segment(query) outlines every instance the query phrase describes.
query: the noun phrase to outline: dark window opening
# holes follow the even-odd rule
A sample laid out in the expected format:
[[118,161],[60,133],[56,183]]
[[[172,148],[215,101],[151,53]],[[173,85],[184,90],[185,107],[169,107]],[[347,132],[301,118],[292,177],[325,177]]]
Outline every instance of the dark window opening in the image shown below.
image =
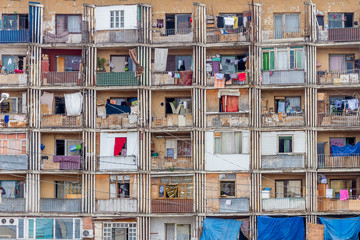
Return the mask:
[[65,114],[65,101],[64,97],[55,97],[55,114]]
[[62,156],[65,155],[65,140],[56,140],[56,145],[55,147],[56,155]]

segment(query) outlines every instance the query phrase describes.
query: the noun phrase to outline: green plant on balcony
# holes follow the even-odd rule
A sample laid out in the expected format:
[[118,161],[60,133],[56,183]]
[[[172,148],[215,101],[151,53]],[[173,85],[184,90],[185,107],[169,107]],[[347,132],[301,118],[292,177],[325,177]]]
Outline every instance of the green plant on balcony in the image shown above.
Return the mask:
[[104,72],[105,70],[106,59],[104,58],[99,58],[98,56],[97,61],[97,71],[100,72]]

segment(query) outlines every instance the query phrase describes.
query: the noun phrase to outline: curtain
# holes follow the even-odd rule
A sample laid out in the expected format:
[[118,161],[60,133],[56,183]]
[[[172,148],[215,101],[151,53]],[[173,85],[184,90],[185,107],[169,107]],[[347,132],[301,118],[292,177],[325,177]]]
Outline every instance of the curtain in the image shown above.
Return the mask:
[[284,198],[284,181],[275,181],[276,199],[277,198]]
[[217,137],[215,137],[214,140],[215,149],[214,147],[215,154],[221,154],[221,138]]
[[239,110],[239,97],[237,96],[222,96],[222,101],[224,112],[238,112]]
[[339,72],[343,72],[345,67],[345,60],[344,55],[330,55],[330,71]]
[[299,15],[297,14],[289,14],[285,15],[285,32],[291,33],[294,32],[299,32]]
[[223,132],[221,135],[221,153],[224,154],[232,154],[233,144],[233,133],[231,132]]
[[275,32],[274,37],[275,35],[275,39],[281,39],[282,37],[283,30],[282,29],[282,15],[277,15],[273,16],[275,17],[274,30]]
[[126,142],[126,137],[115,137],[114,152],[114,156],[116,156],[120,155],[121,151],[124,146]]
[[277,54],[277,69],[280,70],[287,70],[288,68],[288,55],[287,51],[278,51]]
[[67,23],[67,28],[70,33],[81,33],[81,16],[68,16]]
[[153,72],[162,72],[166,71],[166,67],[168,54],[168,49],[155,48],[155,55],[154,64],[154,68]]
[[285,197],[301,197],[301,181],[297,180],[290,180],[288,181],[287,190],[287,196]]
[[61,34],[67,30],[66,27],[66,16],[62,15],[58,15],[57,17],[56,15],[56,34]]
[[241,154],[242,150],[242,133],[240,132],[236,132],[238,133],[234,133],[234,148],[235,146],[234,153],[237,154]]

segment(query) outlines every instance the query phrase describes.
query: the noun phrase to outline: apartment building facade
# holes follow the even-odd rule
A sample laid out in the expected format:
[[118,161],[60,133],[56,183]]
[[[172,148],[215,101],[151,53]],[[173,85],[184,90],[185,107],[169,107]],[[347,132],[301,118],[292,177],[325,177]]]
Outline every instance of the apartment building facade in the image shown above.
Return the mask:
[[[0,93],[10,94],[0,105],[0,170],[1,199],[0,210],[0,236],[15,239],[206,239],[209,233],[235,239],[270,239],[272,234],[282,234],[283,239],[293,239],[292,233],[298,233],[299,239],[321,237],[328,234],[334,237],[343,232],[326,230],[344,220],[353,225],[360,207],[358,190],[359,178],[359,100],[360,39],[359,14],[355,11],[357,3],[316,0],[312,2],[287,1],[277,5],[270,1],[238,2],[203,1],[199,4],[188,1],[154,1],[70,0],[28,2],[23,0],[5,0],[0,2],[0,52],[1,56]],[[235,230],[226,232],[211,232],[217,223]]]

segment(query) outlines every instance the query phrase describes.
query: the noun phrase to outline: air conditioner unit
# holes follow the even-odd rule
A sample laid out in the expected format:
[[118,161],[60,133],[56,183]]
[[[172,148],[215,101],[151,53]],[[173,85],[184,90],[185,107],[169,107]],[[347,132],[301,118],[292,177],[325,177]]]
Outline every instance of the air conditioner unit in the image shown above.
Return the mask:
[[0,225],[17,225],[18,223],[18,219],[16,218],[0,218]]
[[94,236],[93,231],[92,229],[90,230],[83,230],[82,234],[82,238],[93,238],[94,237],[93,234]]

